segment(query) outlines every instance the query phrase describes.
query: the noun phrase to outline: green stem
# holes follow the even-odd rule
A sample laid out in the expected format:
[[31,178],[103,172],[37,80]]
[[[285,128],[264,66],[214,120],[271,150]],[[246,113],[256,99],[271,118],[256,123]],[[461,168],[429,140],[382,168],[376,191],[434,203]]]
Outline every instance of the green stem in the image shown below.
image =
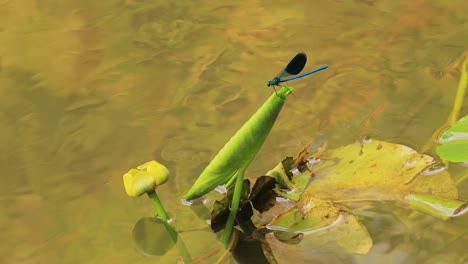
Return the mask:
[[221,239],[223,244],[227,247],[229,244],[230,239],[233,229],[234,223],[238,209],[239,209],[240,199],[242,191],[243,184],[244,168],[243,168],[237,172],[236,178],[236,182],[234,191],[232,199],[231,209],[229,215],[223,235]]
[[233,183],[234,185],[234,181],[235,182],[237,178],[236,177],[232,177],[225,185],[225,188],[228,189],[229,189],[229,188]]
[[166,222],[170,219],[169,218],[158,196],[155,191],[154,191],[147,192],[148,197],[149,196],[153,203],[154,208],[157,214],[162,221]]
[[192,260],[187,248],[186,247],[184,242],[180,240],[177,244],[178,236],[177,232],[168,222],[169,218],[157,194],[155,190],[153,191],[147,192],[147,194],[150,198],[152,200],[153,206],[156,212],[160,219],[163,223],[168,233],[170,234],[171,238],[177,246],[185,263],[192,263]]
[[463,101],[466,90],[466,88],[468,84],[468,75],[467,73],[468,57],[466,57],[464,62],[462,65],[461,74],[459,83],[452,112],[450,120],[450,125],[453,125],[452,126],[457,122],[460,111],[463,105]]
[[191,263],[192,263],[192,259],[190,254],[183,240],[182,239],[178,241],[178,236],[177,232],[168,222],[164,221],[163,223],[165,227],[169,234],[170,234],[171,238],[177,246],[181,255],[181,256],[186,264]]
[[468,173],[466,173],[466,174],[457,179],[455,183],[456,185],[460,185],[463,181],[468,179]]

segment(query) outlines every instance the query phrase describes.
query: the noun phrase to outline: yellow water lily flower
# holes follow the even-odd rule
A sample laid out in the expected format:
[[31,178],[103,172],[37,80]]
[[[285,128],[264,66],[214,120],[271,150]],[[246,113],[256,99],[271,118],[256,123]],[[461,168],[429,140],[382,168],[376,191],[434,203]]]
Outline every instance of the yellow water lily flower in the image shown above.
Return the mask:
[[152,160],[141,165],[136,168],[137,169],[133,168],[123,175],[123,180],[125,189],[128,195],[132,197],[138,197],[147,192],[154,191],[156,187],[168,181],[169,175],[169,170],[163,165],[154,160]]

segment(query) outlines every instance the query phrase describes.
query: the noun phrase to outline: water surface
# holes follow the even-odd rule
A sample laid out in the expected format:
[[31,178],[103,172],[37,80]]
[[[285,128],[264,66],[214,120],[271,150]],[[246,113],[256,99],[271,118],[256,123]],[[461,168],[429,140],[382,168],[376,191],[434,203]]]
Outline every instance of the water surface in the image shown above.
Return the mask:
[[[171,182],[158,191],[169,207],[183,194],[217,151],[273,91],[265,85],[298,51],[308,53],[307,70],[325,64],[330,65],[328,70],[288,83],[295,88],[294,96],[289,98],[270,136],[248,172],[249,178],[261,175],[286,156],[294,155],[311,139],[317,144],[327,141],[331,148],[351,143],[365,135],[408,145],[420,151],[431,139],[431,135],[445,123],[451,110],[463,60],[467,53],[468,14],[465,1],[313,1],[229,1],[102,1],[2,0],[0,5],[0,142],[3,150],[0,155],[3,182],[0,186],[0,205],[2,209],[0,257],[6,263],[154,263],[154,259],[143,256],[134,247],[131,237],[133,225],[142,217],[152,215],[152,209],[146,198],[131,199],[123,192],[122,173],[152,158],[164,163],[172,172]],[[398,220],[367,222],[377,245],[368,257],[356,259],[357,263],[379,259],[394,263],[425,261],[429,263],[461,263],[466,260],[467,220],[466,216],[449,222],[430,219],[414,228],[420,235],[389,239],[377,237],[379,228],[396,225]],[[398,246],[395,239],[410,239],[412,247]],[[461,199],[467,199],[466,182],[459,186]],[[467,168],[453,166],[453,174],[467,174]],[[450,243],[455,232],[463,235]],[[467,114],[466,103],[461,112]]]

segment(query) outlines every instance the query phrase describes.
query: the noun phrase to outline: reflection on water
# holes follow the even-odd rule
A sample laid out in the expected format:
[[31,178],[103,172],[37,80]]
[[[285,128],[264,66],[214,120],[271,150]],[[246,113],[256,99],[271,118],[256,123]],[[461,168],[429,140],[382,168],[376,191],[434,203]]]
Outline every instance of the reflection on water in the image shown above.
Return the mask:
[[[329,70],[289,83],[297,89],[286,104],[270,137],[249,170],[249,176],[261,175],[285,156],[295,154],[308,140],[325,141],[332,147],[352,142],[364,135],[405,144],[420,149],[444,122],[450,112],[459,76],[460,65],[468,45],[468,19],[464,1],[373,1],[323,2],[296,1],[293,6],[278,2],[243,1],[239,3],[206,1],[80,1],[76,2],[23,0],[19,1],[0,1],[0,142],[4,150],[0,154],[1,167],[4,174],[0,199],[2,209],[3,242],[0,251],[5,263],[153,263],[132,247],[131,236],[133,225],[142,217],[152,215],[151,208],[145,199],[128,199],[123,188],[121,175],[130,168],[152,159],[160,160],[171,170],[173,177],[167,187],[160,189],[160,196],[180,219],[178,200],[173,196],[183,194],[216,152],[271,93],[265,84],[296,52],[305,51],[309,58],[307,69],[328,63]],[[420,255],[419,259],[449,260],[456,263],[465,255],[466,235],[450,246],[442,247],[445,241],[429,236],[412,244],[413,249],[401,247],[386,253],[416,252],[428,242],[435,243],[441,250]],[[435,237],[447,238],[454,232],[466,234],[466,217],[448,223],[425,219],[416,230],[430,227]],[[466,167],[455,166],[453,175],[466,175]],[[461,198],[467,198],[466,183],[460,183]],[[376,250],[373,254],[385,254]]]

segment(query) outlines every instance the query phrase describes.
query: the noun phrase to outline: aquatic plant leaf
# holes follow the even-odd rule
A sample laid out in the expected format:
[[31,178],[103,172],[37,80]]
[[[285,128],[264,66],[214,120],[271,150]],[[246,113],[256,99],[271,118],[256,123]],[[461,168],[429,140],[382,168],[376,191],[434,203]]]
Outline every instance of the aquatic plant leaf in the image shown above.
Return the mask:
[[281,90],[271,96],[257,111],[237,132],[223,147],[201,174],[188,192],[183,198],[189,200],[198,198],[214,189],[216,187],[226,183],[234,177],[240,171],[245,170],[248,166],[262,146],[274,123],[282,107],[287,96],[292,93],[292,88],[282,86]]
[[[455,132],[468,133],[468,114],[457,121],[453,126],[448,129],[441,135],[439,140],[443,143],[459,139],[460,138],[455,135],[451,133]],[[463,137],[463,139],[468,139],[465,137]]]
[[275,179],[277,184],[282,188],[293,189],[294,189],[295,185],[294,184],[291,180],[292,176],[292,174],[289,170],[289,168],[291,168],[293,162],[292,158],[288,157],[281,162],[271,170],[266,173],[266,175],[271,177]]
[[[358,221],[355,216],[347,214],[341,213],[339,218],[335,219],[331,225],[314,230],[299,232],[292,232],[297,235],[292,237],[292,233],[282,233],[279,238],[277,233],[271,234],[267,234],[265,238],[276,260],[280,263],[316,263],[315,261],[324,255],[339,256],[342,258],[351,253],[358,254],[366,254],[372,246],[372,241],[368,232]],[[291,235],[291,241],[282,241],[286,235]],[[303,238],[297,244],[295,238]],[[325,257],[325,259],[330,260],[334,258]]]
[[295,245],[300,243],[304,237],[304,233],[300,233],[284,231],[278,231],[273,233],[276,239],[284,243]]
[[468,161],[468,115],[461,119],[451,127],[444,132],[439,138],[441,145],[437,146],[436,151],[437,154],[441,159],[453,162],[463,162]]
[[231,252],[236,261],[235,263],[251,263],[266,264],[268,263],[273,264],[277,264],[276,262],[272,262],[267,260],[266,256],[264,255],[262,247],[262,243],[258,240],[248,239],[249,240],[243,239],[245,240],[239,240]]
[[229,211],[228,207],[230,202],[226,199],[224,199],[220,201],[216,200],[213,205],[213,210],[211,211],[210,218],[210,225],[211,229],[215,232],[218,232],[224,228],[229,215]]
[[155,218],[144,217],[135,223],[133,230],[133,241],[138,251],[144,255],[149,256],[157,263],[215,263],[217,259],[222,258],[226,253],[227,250],[219,241],[214,233],[206,228],[200,229],[192,229],[181,232],[177,232],[177,238],[174,240],[169,231],[176,232],[176,230],[168,223]]
[[[276,179],[277,185],[275,189],[276,193],[281,196],[289,199],[295,201],[299,200],[307,185],[312,177],[312,173],[305,167],[301,172],[295,165],[296,161],[292,157],[288,157],[285,159],[274,168],[265,174]],[[293,170],[296,173],[292,173]]]
[[[294,177],[306,175],[310,180],[305,191],[294,205],[271,221],[265,228],[275,231],[273,235],[269,234],[266,237],[269,246],[275,254],[277,260],[295,260],[299,262],[312,261],[322,254],[345,257],[350,253],[359,254],[366,254],[372,246],[372,241],[367,231],[348,210],[358,209],[353,202],[360,201],[387,201],[404,202],[416,210],[434,215],[427,205],[428,200],[434,206],[444,205],[445,209],[439,210],[439,214],[458,212],[464,210],[465,203],[457,200],[458,193],[455,185],[447,171],[443,170],[435,173],[429,170],[424,170],[434,161],[431,157],[418,153],[407,146],[374,140],[361,143],[356,143],[328,151],[320,155],[322,161],[312,164],[308,164],[308,169],[293,174],[290,182],[294,181]],[[340,210],[346,204],[347,212]],[[281,174],[281,170],[276,170],[275,175]],[[315,177],[310,178],[311,173]],[[304,234],[301,238],[298,234]]]
[[339,202],[362,200],[376,201],[381,200],[398,200],[410,193],[431,194],[447,198],[456,198],[457,190],[452,180],[444,172],[428,175],[419,174],[434,161],[432,157],[418,153],[407,146],[375,140],[364,143],[356,143],[328,151],[322,161],[311,167],[314,177],[301,198],[302,199],[312,196],[323,199]]
[[[225,227],[230,211],[230,207],[233,195],[234,186],[231,186],[228,190],[227,194],[220,200],[216,200],[213,205],[213,208],[210,214],[210,224],[211,228],[215,233],[221,230]],[[245,221],[250,219],[253,214],[252,207],[248,199],[250,191],[250,181],[244,178],[239,210],[236,216],[236,221],[235,225],[239,222]]]
[[292,232],[307,232],[331,225],[339,217],[339,209],[329,202],[313,197],[309,197],[305,200],[303,200],[278,217],[272,220],[267,226],[268,229],[272,230]]
[[458,200],[450,199],[446,199],[431,195],[426,195],[410,194],[405,197],[405,201],[415,210],[426,213],[439,218],[446,220],[452,217],[466,213],[467,202]]
[[459,141],[451,142],[438,146],[437,145],[436,152],[437,154],[441,159],[446,160],[452,162],[464,162],[468,161],[468,140],[463,140],[465,141]]
[[177,241],[172,238],[170,233],[166,230],[169,228],[173,228],[166,222],[155,218],[144,217],[139,220],[135,225],[133,229],[133,238],[138,250],[140,250],[144,255],[161,256],[167,254],[170,249],[174,246]]
[[[305,199],[301,199],[296,205],[269,223],[266,228],[274,231],[275,238],[284,243],[292,245],[305,243],[314,245],[314,247],[324,247],[331,244],[332,249],[353,253],[364,254],[368,252],[372,245],[372,241],[366,229],[359,224],[354,216],[340,212],[339,208],[334,206],[332,202],[309,196]],[[304,248],[303,245],[298,245],[299,248]]]
[[275,204],[277,195],[275,191],[274,191],[276,183],[275,178],[268,176],[260,176],[256,181],[249,196],[249,199],[256,210],[260,212],[263,212],[271,208]]

